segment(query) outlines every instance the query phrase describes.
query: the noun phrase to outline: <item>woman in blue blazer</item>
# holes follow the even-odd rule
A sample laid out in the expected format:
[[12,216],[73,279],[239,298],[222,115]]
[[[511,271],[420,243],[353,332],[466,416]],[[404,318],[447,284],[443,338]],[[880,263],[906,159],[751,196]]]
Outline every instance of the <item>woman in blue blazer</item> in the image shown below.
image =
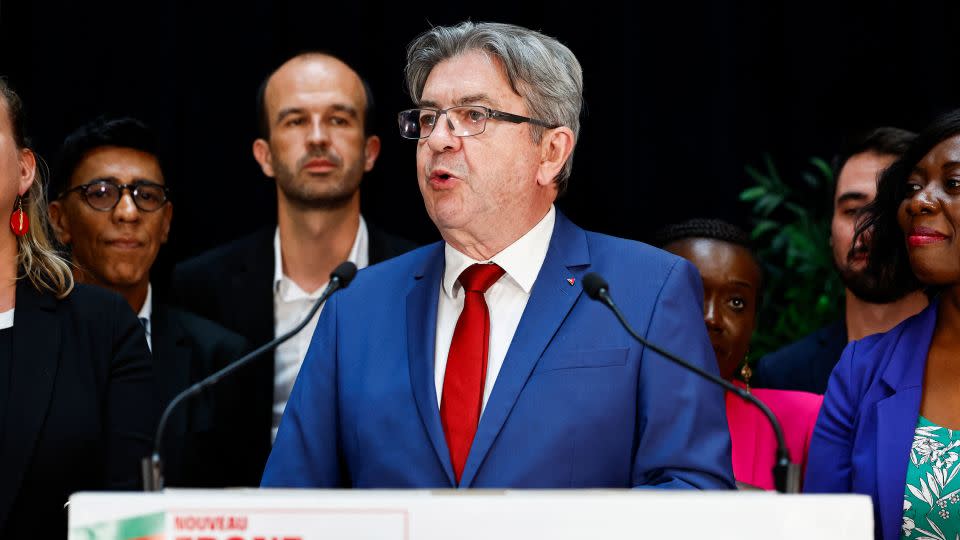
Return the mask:
[[881,176],[875,201],[867,207],[857,235],[868,233],[871,249],[867,271],[878,280],[877,286],[904,291],[925,286],[938,293],[928,308],[884,334],[874,335],[848,345],[832,374],[810,448],[805,485],[807,492],[850,492],[871,495],[874,505],[876,536],[883,539],[912,538],[954,539],[960,531],[960,109],[940,117],[918,136],[907,153]]

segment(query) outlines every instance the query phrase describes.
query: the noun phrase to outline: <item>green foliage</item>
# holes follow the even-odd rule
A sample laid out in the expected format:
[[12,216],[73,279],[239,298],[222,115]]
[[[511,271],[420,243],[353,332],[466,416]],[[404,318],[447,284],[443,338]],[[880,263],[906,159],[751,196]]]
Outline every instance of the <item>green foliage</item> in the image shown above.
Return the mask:
[[811,169],[800,174],[800,181],[789,185],[782,180],[770,156],[765,154],[763,171],[748,165],[746,171],[756,184],[740,193],[740,200],[752,204],[752,236],[764,268],[764,276],[757,328],[751,344],[751,359],[757,359],[763,355],[800,338],[840,317],[844,289],[834,268],[829,240],[832,209],[830,203],[835,184],[831,167],[822,159],[814,157],[809,160]]

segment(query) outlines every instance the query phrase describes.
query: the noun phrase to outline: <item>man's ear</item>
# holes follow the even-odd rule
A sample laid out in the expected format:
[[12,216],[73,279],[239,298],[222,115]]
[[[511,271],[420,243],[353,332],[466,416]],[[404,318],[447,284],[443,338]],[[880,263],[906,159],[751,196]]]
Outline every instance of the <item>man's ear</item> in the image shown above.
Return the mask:
[[272,164],[272,154],[268,142],[261,138],[257,138],[253,144],[253,156],[260,166],[264,174],[269,177],[273,178],[275,173]]
[[48,208],[51,225],[57,238],[60,243],[65,246],[70,244],[72,240],[70,228],[69,218],[61,201],[55,200],[49,204]]
[[562,170],[574,147],[574,136],[572,130],[565,126],[545,130],[540,145],[540,163],[537,180],[540,185],[546,186],[552,184],[557,176]]
[[163,222],[161,232],[160,243],[165,244],[167,243],[172,220],[173,210],[173,202],[168,202],[163,209]]
[[376,160],[379,155],[381,147],[381,142],[379,137],[375,135],[366,138],[365,147],[365,158],[364,171],[368,172],[372,170]]

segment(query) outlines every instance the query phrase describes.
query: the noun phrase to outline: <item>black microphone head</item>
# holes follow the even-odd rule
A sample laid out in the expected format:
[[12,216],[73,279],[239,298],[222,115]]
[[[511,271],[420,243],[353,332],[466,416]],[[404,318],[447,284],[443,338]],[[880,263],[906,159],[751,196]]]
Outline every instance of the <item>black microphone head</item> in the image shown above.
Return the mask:
[[331,281],[335,278],[339,280],[339,288],[343,289],[347,287],[355,276],[357,272],[357,267],[353,262],[345,261],[336,267],[330,275]]
[[596,300],[600,299],[601,291],[609,291],[609,286],[607,282],[603,277],[596,273],[589,273],[583,278],[582,283],[583,289],[590,298]]

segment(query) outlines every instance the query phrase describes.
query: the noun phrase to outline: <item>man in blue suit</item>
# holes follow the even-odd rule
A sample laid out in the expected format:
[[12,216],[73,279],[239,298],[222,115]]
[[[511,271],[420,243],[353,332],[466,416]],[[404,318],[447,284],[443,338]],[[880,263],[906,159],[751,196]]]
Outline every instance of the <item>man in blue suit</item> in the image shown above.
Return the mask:
[[361,271],[351,286],[326,304],[291,397],[263,477],[263,486],[403,488],[408,487],[663,487],[717,489],[734,487],[722,391],[634,342],[606,309],[583,294],[580,282],[585,273],[598,272],[606,277],[631,322],[648,339],[716,374],[716,362],[702,323],[702,287],[696,270],[687,262],[643,244],[583,231],[552,206],[568,182],[582,103],[582,71],[574,55],[557,40],[515,25],[463,23],[453,27],[435,27],[408,46],[407,84],[418,108],[400,113],[401,135],[417,141],[418,180],[427,211],[445,240]]

